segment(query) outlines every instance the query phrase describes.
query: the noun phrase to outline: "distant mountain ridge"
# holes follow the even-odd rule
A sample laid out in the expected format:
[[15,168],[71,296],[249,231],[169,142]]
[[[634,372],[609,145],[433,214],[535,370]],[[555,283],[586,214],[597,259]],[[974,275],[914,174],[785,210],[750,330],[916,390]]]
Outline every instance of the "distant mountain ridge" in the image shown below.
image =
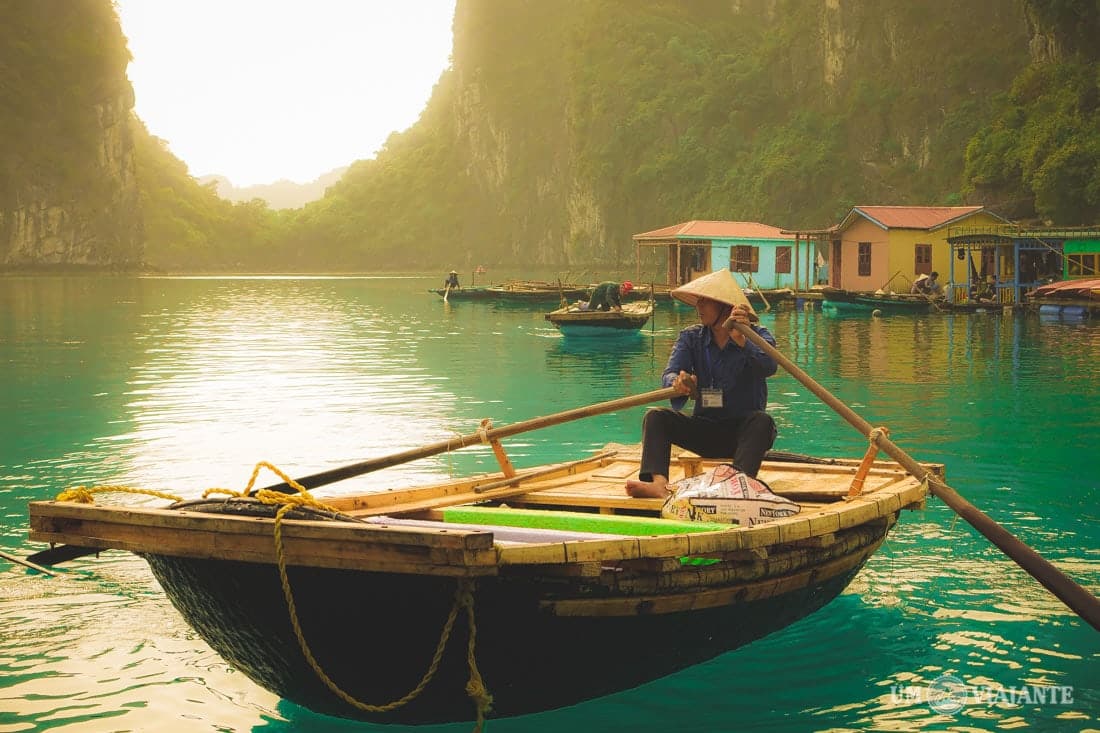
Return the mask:
[[215,182],[216,192],[221,198],[237,203],[243,203],[256,199],[264,200],[272,209],[290,209],[299,208],[312,201],[320,200],[324,195],[326,189],[341,179],[348,167],[344,166],[325,173],[312,182],[303,184],[284,179],[268,184],[259,184],[243,187],[236,187],[229,178],[219,175],[210,175],[197,178],[198,182],[203,185]]

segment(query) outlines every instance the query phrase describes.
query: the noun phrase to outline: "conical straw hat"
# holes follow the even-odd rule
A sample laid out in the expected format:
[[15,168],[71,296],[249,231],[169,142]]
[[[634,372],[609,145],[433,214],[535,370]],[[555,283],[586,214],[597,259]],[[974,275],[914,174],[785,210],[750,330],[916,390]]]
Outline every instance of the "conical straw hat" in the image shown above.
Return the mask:
[[740,287],[729,270],[722,269],[696,279],[671,291],[671,296],[691,306],[695,306],[700,296],[732,306],[741,305],[748,307],[752,320],[758,320],[758,316]]

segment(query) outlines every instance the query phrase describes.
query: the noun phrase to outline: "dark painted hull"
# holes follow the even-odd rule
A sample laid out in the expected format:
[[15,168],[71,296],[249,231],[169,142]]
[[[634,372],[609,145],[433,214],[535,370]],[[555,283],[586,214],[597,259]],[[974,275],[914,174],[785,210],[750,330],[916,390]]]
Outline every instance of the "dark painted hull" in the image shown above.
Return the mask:
[[548,314],[544,317],[556,326],[564,335],[579,336],[600,336],[636,332],[645,325],[652,316],[653,308],[647,303],[628,303],[620,311],[598,311],[594,310],[582,311],[561,308]]
[[446,294],[448,301],[464,301],[468,300],[494,302],[517,303],[559,303],[564,295],[566,300],[588,300],[588,290],[581,288],[545,289],[511,288],[499,286],[479,286],[452,290],[448,293],[443,289],[429,289],[441,297]]
[[933,301],[923,296],[898,294],[890,295],[883,295],[826,288],[823,292],[822,310],[849,311],[861,311],[870,312],[874,310],[890,313],[928,313],[933,307]]
[[[677,613],[615,617],[559,617],[540,608],[540,601],[552,596],[564,579],[481,578],[475,594],[477,664],[494,703],[490,717],[505,717],[552,709],[628,689],[715,657],[782,628],[823,607],[845,588],[881,540],[881,536],[852,569],[787,593],[761,600]],[[420,696],[392,713],[365,713],[331,694],[304,659],[289,621],[276,567],[270,565],[146,555],[156,577],[182,616],[219,654],[262,687],[313,711],[362,720],[421,724],[475,719],[475,708],[466,693],[468,626],[461,612],[436,674]],[[450,578],[314,568],[290,568],[289,577],[304,635],[319,665],[337,685],[361,702],[379,705],[398,699],[415,687],[428,668],[454,596],[456,581]]]

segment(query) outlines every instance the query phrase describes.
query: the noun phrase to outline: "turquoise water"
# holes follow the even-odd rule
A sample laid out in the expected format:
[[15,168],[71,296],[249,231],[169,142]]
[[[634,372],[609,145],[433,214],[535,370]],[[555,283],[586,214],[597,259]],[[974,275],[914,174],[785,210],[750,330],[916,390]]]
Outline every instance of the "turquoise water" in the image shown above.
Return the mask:
[[[664,304],[641,333],[600,344],[565,341],[536,308],[442,301],[425,291],[440,279],[432,277],[294,278],[6,278],[0,281],[0,548],[23,556],[42,548],[26,540],[26,503],[75,484],[125,484],[195,496],[212,486],[243,488],[256,461],[268,460],[293,475],[304,475],[476,431],[485,416],[498,425],[655,389],[675,333],[693,320],[693,311]],[[1094,730],[1100,728],[1100,636],[934,498],[923,512],[906,512],[884,546],[844,594],[822,611],[755,644],[643,687],[563,710],[489,723],[494,731],[943,730]],[[787,356],[916,458],[945,463],[949,484],[1094,593],[1100,591],[1100,487],[1096,458],[1100,437],[1100,324],[1000,314],[831,318],[819,313],[787,311],[763,316]],[[63,577],[45,578],[0,562],[0,731],[403,731],[324,717],[279,700],[228,666],[179,619],[141,559],[112,551],[66,565]],[[867,442],[794,379],[782,373],[771,381],[771,409],[781,427],[777,449],[860,457]],[[517,467],[571,458],[609,442],[637,442],[642,408],[634,409],[511,437],[504,444]],[[497,467],[491,452],[478,447],[389,469],[318,490],[318,496],[391,487]],[[942,673],[958,676],[971,694],[957,714],[936,713],[921,695]],[[1071,687],[1071,703],[1012,702],[987,690],[1034,690]],[[414,730],[470,730],[468,724]]]

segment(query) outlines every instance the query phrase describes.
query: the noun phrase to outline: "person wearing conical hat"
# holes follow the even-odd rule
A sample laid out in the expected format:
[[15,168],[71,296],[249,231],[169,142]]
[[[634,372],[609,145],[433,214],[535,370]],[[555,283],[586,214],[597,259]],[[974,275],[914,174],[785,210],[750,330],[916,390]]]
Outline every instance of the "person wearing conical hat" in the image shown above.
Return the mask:
[[445,288],[449,290],[459,288],[458,274],[456,270],[451,270],[445,282]]
[[[670,292],[673,297],[696,308],[700,324],[682,329],[673,347],[662,377],[664,386],[676,388],[681,396],[672,399],[672,408],[650,408],[643,417],[642,454],[638,479],[626,481],[627,494],[637,497],[665,497],[669,491],[669,470],[672,445],[676,445],[708,458],[731,458],[735,468],[754,478],[767,451],[773,446],[777,433],[774,421],[766,411],[768,393],[766,379],[777,372],[777,362],[737,329],[731,329],[727,321],[745,324],[774,346],[775,340],[766,328],[759,325],[757,315],[727,269],[708,274]],[[683,412],[689,395],[694,396],[696,402],[690,414]]]
[[913,280],[910,292],[912,294],[924,294],[929,293],[926,282],[930,277],[926,274],[920,274]]

